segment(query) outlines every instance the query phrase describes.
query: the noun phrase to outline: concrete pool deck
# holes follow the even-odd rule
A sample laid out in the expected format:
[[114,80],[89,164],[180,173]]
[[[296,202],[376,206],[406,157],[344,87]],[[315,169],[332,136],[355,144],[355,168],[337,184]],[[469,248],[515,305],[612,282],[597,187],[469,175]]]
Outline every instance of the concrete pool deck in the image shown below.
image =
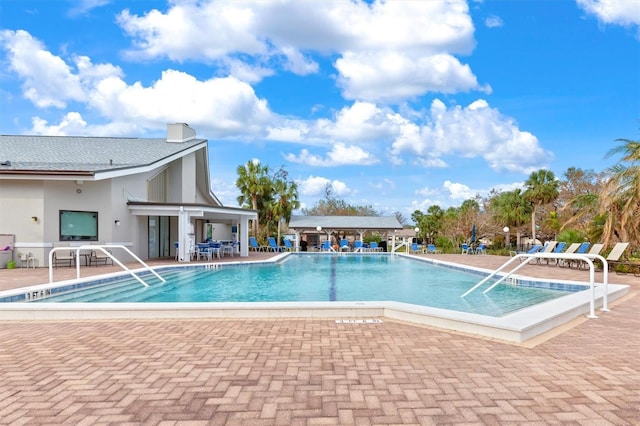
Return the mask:
[[[596,319],[580,318],[561,328],[520,345],[512,344],[385,319],[382,323],[339,324],[327,319],[229,320],[212,319],[174,320],[0,321],[0,424],[291,424],[599,424],[629,425],[640,423],[640,297],[640,278],[610,274],[610,283],[631,285],[629,294]],[[0,290],[48,282],[47,269],[0,270]],[[588,272],[527,264],[521,275],[568,280],[587,280]],[[506,259],[492,256],[432,255],[438,259],[489,269],[499,267]],[[57,281],[76,277],[74,268],[57,268],[54,276]],[[117,271],[113,267],[81,268],[82,275]],[[251,260],[267,258],[270,254],[252,253]]]

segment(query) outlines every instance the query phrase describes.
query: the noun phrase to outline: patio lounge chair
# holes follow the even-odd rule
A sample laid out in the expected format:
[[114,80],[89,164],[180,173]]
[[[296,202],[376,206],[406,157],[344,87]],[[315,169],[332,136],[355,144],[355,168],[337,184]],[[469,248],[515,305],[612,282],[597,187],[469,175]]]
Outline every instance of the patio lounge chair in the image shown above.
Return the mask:
[[321,251],[335,251],[331,245],[330,241],[329,240],[325,240],[322,244],[321,247]]
[[624,268],[615,268],[619,265],[630,264],[629,262],[621,261],[620,259],[625,251],[629,244],[628,241],[624,243],[616,243],[616,244],[606,258],[608,264],[610,269],[616,269],[616,273],[625,273],[623,272],[618,272],[618,270]]
[[268,251],[279,252],[283,251],[285,249],[283,247],[278,245],[276,241],[275,237],[268,237],[268,245],[267,249]]
[[443,252],[437,248],[434,244],[428,244],[427,246],[426,253],[433,254],[438,254]]
[[265,247],[265,246],[260,246],[255,237],[249,237],[249,251],[264,251]]
[[[560,242],[556,244],[554,249],[553,249],[552,253],[557,254],[562,253],[566,246],[566,242]],[[558,259],[543,259],[546,261],[545,265],[557,265],[558,261]],[[576,249],[580,245],[576,245]],[[539,260],[542,261],[542,259]],[[541,263],[543,262],[538,262]]]
[[[532,254],[540,252],[543,248],[542,244],[537,244],[533,246],[528,250],[524,252],[520,251],[511,252],[511,253],[514,257],[516,254]],[[519,258],[520,262],[522,263],[524,258]],[[527,259],[527,263],[528,262],[532,259]]]
[[370,251],[379,252],[377,251],[382,251],[382,249],[378,244],[376,241],[372,241],[371,243],[370,241]]
[[346,239],[341,239],[339,249],[341,251],[350,251],[350,248]]
[[[543,248],[538,252],[541,253],[552,253],[557,245],[557,241],[549,241],[544,244]],[[548,259],[537,258],[537,264],[548,263]]]
[[425,253],[423,252],[425,251],[420,249],[418,244],[416,243],[412,243],[410,246],[410,252],[413,254]]
[[365,248],[362,241],[360,240],[356,240],[354,244],[354,252],[361,252],[365,251]]
[[292,244],[290,239],[286,239],[285,237],[284,242],[284,250],[287,251],[294,251],[294,247]]
[[[599,244],[594,244],[591,248],[587,253],[587,254],[592,255],[599,255],[602,250],[603,250],[605,244],[601,244],[597,243]],[[575,262],[578,269],[588,269],[588,263],[582,260],[576,260]],[[594,260],[593,258],[592,261]]]
[[[589,242],[584,242],[582,243],[574,243],[564,252],[567,253],[584,254],[588,251],[590,244]],[[572,259],[560,259],[558,262],[558,266],[563,267],[572,267],[575,263],[577,266],[577,261]],[[574,251],[570,251],[571,248]]]
[[[575,253],[580,246],[582,244],[578,243],[571,243],[564,253],[565,254],[571,254]],[[556,266],[564,267],[568,266],[566,259],[557,259],[555,263]]]
[[479,254],[486,255],[486,244],[482,243],[478,245],[478,246],[475,250],[475,254]]

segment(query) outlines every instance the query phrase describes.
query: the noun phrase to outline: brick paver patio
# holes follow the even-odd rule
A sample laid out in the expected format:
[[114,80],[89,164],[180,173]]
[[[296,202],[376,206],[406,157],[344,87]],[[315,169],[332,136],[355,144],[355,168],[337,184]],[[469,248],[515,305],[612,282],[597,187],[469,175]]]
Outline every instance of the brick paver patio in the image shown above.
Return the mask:
[[[0,322],[0,424],[119,424],[252,425],[489,424],[636,425],[640,423],[640,277],[612,275],[611,282],[631,284],[631,293],[596,320],[577,319],[569,326],[527,344],[516,345],[387,320],[378,324],[337,324],[331,320],[181,320]],[[47,271],[0,271],[0,288],[46,282]],[[487,256],[435,255],[443,259],[494,268],[506,259]],[[531,275],[566,274],[583,279],[583,272],[540,266],[526,266]],[[76,271],[58,269],[57,278]],[[82,273],[95,273],[113,269],[101,267]]]

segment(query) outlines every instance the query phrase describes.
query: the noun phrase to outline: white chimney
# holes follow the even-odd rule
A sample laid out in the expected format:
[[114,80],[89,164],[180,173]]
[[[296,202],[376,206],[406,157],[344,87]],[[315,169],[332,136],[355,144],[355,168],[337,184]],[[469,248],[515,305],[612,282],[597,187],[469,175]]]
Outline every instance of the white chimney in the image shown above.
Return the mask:
[[177,123],[173,124],[167,124],[167,142],[176,143],[180,143],[189,141],[195,139],[196,134],[194,129],[190,128],[186,123]]

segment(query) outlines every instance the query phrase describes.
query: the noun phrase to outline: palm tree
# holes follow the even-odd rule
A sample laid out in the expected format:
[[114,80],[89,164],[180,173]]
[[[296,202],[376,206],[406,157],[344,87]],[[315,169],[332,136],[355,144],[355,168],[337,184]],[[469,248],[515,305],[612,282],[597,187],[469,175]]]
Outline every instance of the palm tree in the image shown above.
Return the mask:
[[532,205],[531,215],[532,227],[532,239],[535,244],[536,238],[536,216],[538,208],[554,201],[559,196],[559,187],[560,183],[555,177],[552,171],[544,169],[539,170],[531,174],[525,183],[526,189],[523,195]]
[[[258,160],[250,160],[244,165],[238,166],[237,171],[238,177],[236,181],[236,185],[240,191],[241,195],[236,198],[240,206],[247,206],[258,211],[260,198],[270,191],[270,180],[268,176],[268,166],[262,166]],[[253,221],[253,235],[258,236],[258,221]]]
[[283,217],[289,223],[292,212],[300,207],[300,203],[298,199],[298,190],[296,182],[286,180],[286,172],[284,172],[284,176],[281,176],[275,180],[273,187],[274,198],[271,207],[273,216],[278,219],[278,244],[280,244],[280,225]]
[[608,151],[606,158],[618,154],[623,154],[618,163],[609,169],[609,178],[605,185],[601,198],[601,214],[606,212],[607,216],[603,231],[603,242],[608,245],[616,240],[630,241],[636,244],[640,241],[640,216],[638,212],[640,208],[640,142],[627,139],[616,139],[622,144]]
[[[517,238],[517,245],[520,246],[520,227],[526,223],[529,217],[531,210],[531,205],[524,197],[521,189],[516,189],[512,191],[499,193],[490,200],[490,207],[494,221],[499,224],[504,225],[512,229],[516,228]],[[507,232],[505,246],[508,244],[509,236]]]

